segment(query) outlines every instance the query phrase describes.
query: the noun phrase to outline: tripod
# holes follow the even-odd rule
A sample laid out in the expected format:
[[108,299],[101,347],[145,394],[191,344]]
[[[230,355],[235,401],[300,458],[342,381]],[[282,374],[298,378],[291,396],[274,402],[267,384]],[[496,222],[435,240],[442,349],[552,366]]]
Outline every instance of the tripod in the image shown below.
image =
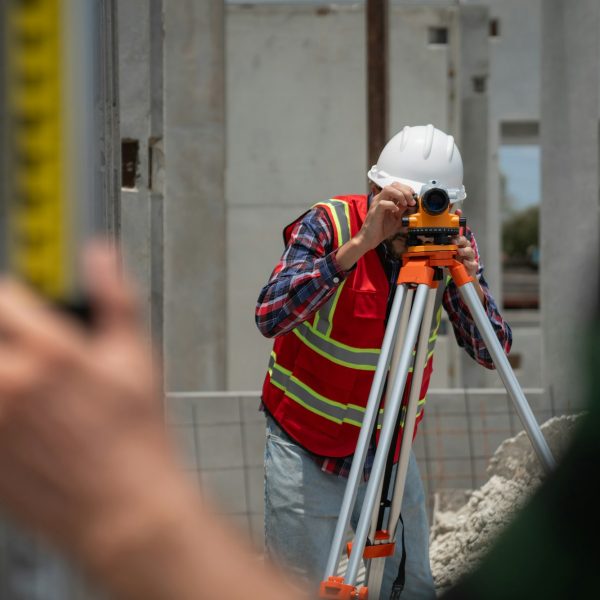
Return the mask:
[[[379,597],[386,557],[393,555],[419,399],[437,287],[444,268],[449,271],[483,338],[489,353],[537,454],[548,473],[556,466],[554,459],[485,312],[467,270],[456,258],[457,247],[450,245],[415,246],[404,253],[402,266],[361,428],[320,592],[320,597],[347,600],[367,600],[369,595],[375,600]],[[374,426],[380,411],[380,402],[387,375],[388,382],[383,421],[371,473],[353,542],[349,546],[349,561],[344,577],[338,576],[337,572],[347,529],[356,499],[360,479]],[[386,464],[393,459],[398,429],[403,420],[404,427],[395,482],[387,481],[385,490]],[[368,564],[364,587],[355,586],[362,558]],[[413,369],[412,382],[407,405],[401,406],[410,365]],[[400,597],[403,581],[397,580],[392,591],[392,600]],[[388,499],[388,489],[393,492]]]

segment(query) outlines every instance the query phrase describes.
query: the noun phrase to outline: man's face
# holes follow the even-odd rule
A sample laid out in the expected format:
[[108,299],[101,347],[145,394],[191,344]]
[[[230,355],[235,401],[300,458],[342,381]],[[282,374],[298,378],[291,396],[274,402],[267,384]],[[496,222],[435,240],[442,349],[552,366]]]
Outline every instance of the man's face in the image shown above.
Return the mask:
[[[406,251],[407,247],[408,231],[408,227],[402,226],[398,232],[391,236],[385,241],[388,248],[396,258],[401,258],[402,254]],[[417,212],[417,207],[408,207],[408,208],[405,214],[409,215]]]
[[406,249],[407,239],[407,227],[402,227],[400,231],[387,239],[385,242],[390,252],[397,258],[401,258]]

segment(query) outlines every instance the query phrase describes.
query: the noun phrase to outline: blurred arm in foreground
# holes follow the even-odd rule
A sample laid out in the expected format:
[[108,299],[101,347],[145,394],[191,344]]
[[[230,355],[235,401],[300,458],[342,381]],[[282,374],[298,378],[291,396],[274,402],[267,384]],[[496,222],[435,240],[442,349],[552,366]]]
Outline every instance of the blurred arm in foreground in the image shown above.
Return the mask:
[[142,333],[135,296],[128,283],[118,278],[115,253],[98,244],[86,255],[87,288],[96,319],[93,328],[85,328],[64,314],[60,314],[20,284],[7,278],[0,281],[0,503],[14,516],[61,547],[117,598],[234,600],[251,597],[264,599],[301,598],[280,574],[263,565],[202,500],[194,484],[185,478],[172,450],[163,423],[160,402],[161,391],[150,346]]

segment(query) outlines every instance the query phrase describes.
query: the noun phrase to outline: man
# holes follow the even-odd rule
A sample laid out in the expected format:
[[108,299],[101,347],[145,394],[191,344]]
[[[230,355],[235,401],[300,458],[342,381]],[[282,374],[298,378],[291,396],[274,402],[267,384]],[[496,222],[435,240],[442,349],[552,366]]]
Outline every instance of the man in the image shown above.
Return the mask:
[[[255,318],[262,334],[276,338],[263,388],[263,404],[267,417],[267,440],[265,452],[265,542],[268,555],[317,585],[322,579],[374,371],[407,237],[401,218],[415,208],[414,194],[433,179],[449,190],[454,198],[464,199],[462,159],[452,137],[431,126],[406,127],[389,141],[368,176],[372,183],[370,196],[343,196],[316,205],[284,230],[285,251],[258,299]],[[411,453],[402,506],[406,552],[405,598],[435,598],[435,592],[429,564],[428,538],[429,533],[423,488],[415,459]],[[475,238],[469,229],[456,239],[458,259],[475,279],[475,288],[505,352],[511,348],[511,331],[499,313],[485,281]],[[447,312],[458,343],[481,365],[493,369],[492,361],[453,281],[449,283],[438,301]],[[398,571],[402,550],[398,543],[396,555],[387,561],[381,597],[388,598]],[[430,357],[425,370],[420,397],[423,403],[433,365]],[[376,447],[372,442],[365,464],[364,481],[368,480]],[[361,485],[351,525],[356,526],[366,483]],[[434,342],[442,313],[437,307],[431,338]],[[424,416],[421,408],[416,423]]]

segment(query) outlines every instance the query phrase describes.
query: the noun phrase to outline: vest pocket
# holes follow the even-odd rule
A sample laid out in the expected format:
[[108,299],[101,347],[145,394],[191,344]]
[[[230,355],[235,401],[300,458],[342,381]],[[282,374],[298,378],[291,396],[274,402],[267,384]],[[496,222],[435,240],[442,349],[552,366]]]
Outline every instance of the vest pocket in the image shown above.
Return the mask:
[[374,291],[350,290],[354,297],[353,315],[358,318],[365,319],[375,319],[384,320],[386,311],[387,298],[383,298],[381,293]]

